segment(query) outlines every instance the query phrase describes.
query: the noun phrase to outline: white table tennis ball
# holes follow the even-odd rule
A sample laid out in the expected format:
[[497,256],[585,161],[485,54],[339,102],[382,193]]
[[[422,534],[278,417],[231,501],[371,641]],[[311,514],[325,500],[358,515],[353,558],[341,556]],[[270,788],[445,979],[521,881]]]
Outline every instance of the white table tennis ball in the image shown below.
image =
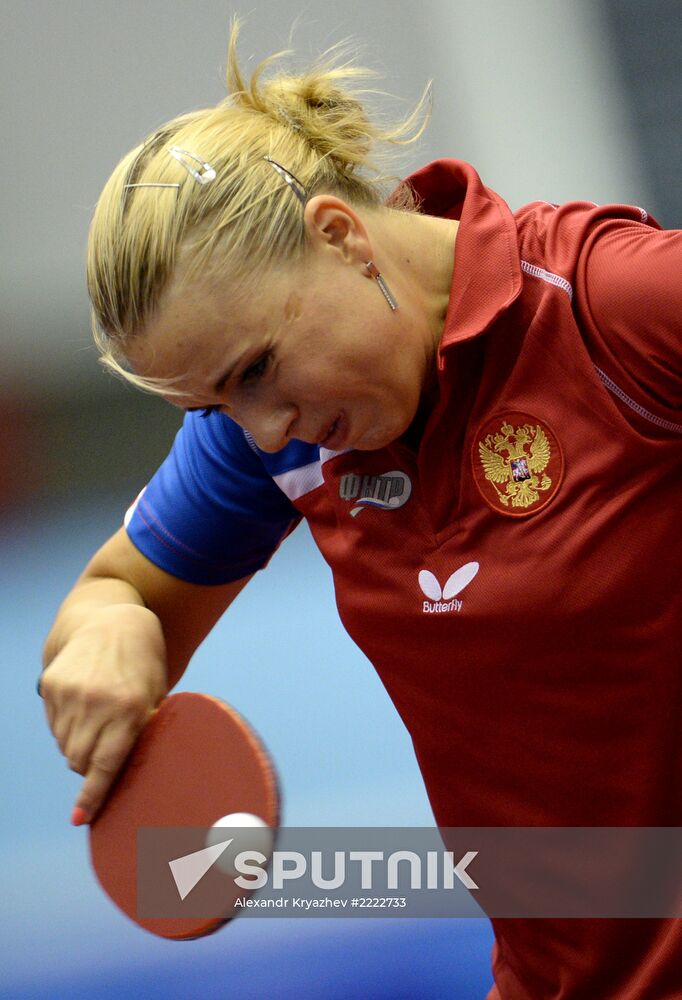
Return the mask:
[[234,867],[234,860],[241,851],[258,852],[269,859],[272,854],[274,843],[273,829],[261,818],[255,814],[242,812],[228,814],[217,820],[207,832],[206,847],[219,845],[232,837],[232,842],[217,860],[215,865],[225,873],[233,877],[239,874]]
[[224,816],[214,822],[213,827],[217,828],[222,827],[232,827],[269,828],[263,819],[252,813],[236,812]]

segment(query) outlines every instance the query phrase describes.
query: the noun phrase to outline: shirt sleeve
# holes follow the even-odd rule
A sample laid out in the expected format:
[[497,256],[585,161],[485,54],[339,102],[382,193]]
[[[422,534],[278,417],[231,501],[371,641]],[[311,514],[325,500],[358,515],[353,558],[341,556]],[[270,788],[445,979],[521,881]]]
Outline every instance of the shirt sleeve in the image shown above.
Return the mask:
[[663,230],[629,220],[608,220],[597,225],[591,232],[581,252],[577,277],[577,306],[592,336],[590,347],[593,359],[633,397],[670,416],[682,407],[682,230]]
[[189,582],[201,584],[221,584],[243,578],[264,567],[282,540],[299,523],[300,515],[264,468],[261,457],[248,443],[241,428],[228,417],[217,412],[205,417],[198,413],[188,413],[167,457],[125,516],[126,531],[135,546],[156,565],[173,575]]

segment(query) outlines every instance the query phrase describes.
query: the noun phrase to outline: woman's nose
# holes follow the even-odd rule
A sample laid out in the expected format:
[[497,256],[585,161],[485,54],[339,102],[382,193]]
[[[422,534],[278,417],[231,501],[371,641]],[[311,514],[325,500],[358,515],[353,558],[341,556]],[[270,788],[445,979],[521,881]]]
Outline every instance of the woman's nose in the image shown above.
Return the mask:
[[291,429],[297,417],[297,412],[292,403],[274,406],[259,406],[247,407],[240,411],[233,414],[235,420],[246,430],[250,433],[259,449],[266,452],[274,453],[284,448],[293,436]]

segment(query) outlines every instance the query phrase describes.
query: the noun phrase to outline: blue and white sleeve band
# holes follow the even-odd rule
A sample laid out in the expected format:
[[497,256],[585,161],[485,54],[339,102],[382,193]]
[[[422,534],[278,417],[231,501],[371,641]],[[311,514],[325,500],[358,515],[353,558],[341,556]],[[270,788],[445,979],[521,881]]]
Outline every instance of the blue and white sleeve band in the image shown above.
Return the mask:
[[226,416],[214,412],[207,418],[195,412],[187,414],[169,454],[126,516],[126,529],[134,545],[156,565],[169,573],[186,581],[199,584],[220,584],[243,578],[264,567],[282,540],[300,520],[300,514],[276,484],[264,465],[260,453],[248,443],[241,428]]

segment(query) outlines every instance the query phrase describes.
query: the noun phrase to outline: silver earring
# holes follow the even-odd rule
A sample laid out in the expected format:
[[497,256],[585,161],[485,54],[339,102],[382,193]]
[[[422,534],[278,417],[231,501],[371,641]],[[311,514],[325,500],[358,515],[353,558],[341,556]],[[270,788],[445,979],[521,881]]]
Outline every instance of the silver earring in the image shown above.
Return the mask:
[[393,295],[387,285],[385,280],[374,262],[370,260],[365,265],[372,278],[375,279],[381,291],[393,312],[398,309],[398,305]]

